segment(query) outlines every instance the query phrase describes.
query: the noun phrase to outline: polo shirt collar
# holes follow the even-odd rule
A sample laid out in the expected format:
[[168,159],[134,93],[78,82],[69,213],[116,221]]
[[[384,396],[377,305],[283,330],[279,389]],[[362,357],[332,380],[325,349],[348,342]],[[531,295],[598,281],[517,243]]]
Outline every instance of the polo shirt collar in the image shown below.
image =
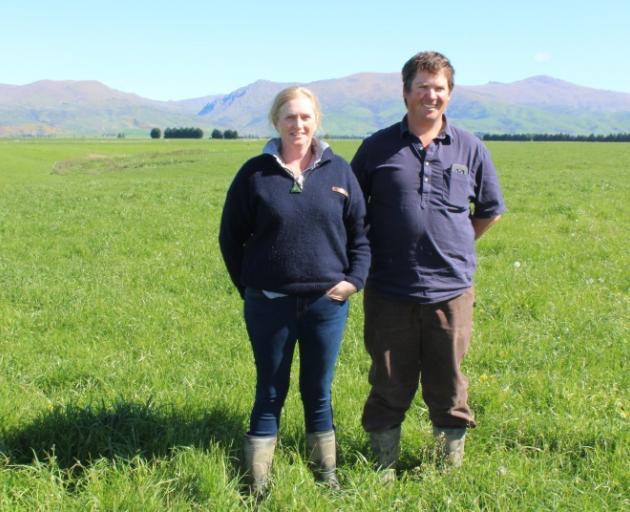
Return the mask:
[[[441,120],[443,120],[442,129],[435,138],[439,140],[443,143],[450,143],[453,136],[453,132],[449,122],[444,114]],[[400,127],[400,134],[401,138],[407,136],[416,136],[409,130],[407,114],[405,115],[401,122]]]

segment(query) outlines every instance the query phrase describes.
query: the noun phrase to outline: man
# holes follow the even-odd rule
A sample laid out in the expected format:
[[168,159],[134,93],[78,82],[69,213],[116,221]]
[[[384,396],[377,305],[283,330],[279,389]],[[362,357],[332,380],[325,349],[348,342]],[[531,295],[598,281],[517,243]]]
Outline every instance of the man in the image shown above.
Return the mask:
[[471,338],[474,297],[472,278],[475,270],[475,241],[500,218],[505,209],[495,170],[488,151],[476,137],[451,125],[444,114],[454,86],[454,70],[447,58],[436,52],[421,52],[412,57],[402,68],[403,96],[407,112],[402,121],[377,132],[363,141],[351,164],[367,199],[372,265],[364,295],[365,343],[372,360],[369,376],[371,390],[364,408],[362,420],[378,464],[392,478],[400,449],[400,426],[421,381],[423,401],[427,404],[442,463],[461,466],[466,429],[476,425],[467,398],[467,381],[460,368]]

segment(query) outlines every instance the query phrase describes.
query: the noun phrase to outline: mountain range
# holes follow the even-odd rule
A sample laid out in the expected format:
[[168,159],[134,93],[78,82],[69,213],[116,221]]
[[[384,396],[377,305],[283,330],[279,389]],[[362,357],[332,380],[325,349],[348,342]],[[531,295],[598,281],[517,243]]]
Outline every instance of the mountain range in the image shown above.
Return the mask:
[[[44,80],[25,85],[0,85],[0,137],[39,136],[100,136],[121,133],[146,136],[152,127],[199,126],[208,132],[213,128],[237,130],[240,135],[265,136],[274,132],[267,119],[267,112],[275,93],[292,84],[260,80],[225,95],[213,95],[177,101],[157,101],[113,89],[97,81],[59,81]],[[456,85],[447,112],[450,119],[460,126],[476,133],[538,133],[601,134],[630,132],[630,94],[584,87],[547,76],[536,76],[510,83],[491,82],[484,85],[470,86]],[[317,94],[324,114],[322,131],[330,136],[363,136],[399,120],[404,113],[399,73],[360,73],[343,78],[317,81],[305,84]]]

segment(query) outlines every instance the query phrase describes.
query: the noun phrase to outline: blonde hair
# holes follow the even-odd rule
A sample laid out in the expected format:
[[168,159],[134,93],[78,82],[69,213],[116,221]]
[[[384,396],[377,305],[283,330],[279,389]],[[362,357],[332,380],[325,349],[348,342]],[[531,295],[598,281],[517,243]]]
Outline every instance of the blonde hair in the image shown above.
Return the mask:
[[276,127],[279,120],[280,110],[284,104],[292,100],[300,97],[304,97],[310,100],[315,114],[317,127],[320,128],[321,118],[322,117],[318,99],[310,89],[300,86],[293,86],[284,89],[277,94],[273,102],[268,115],[269,120],[274,127]]

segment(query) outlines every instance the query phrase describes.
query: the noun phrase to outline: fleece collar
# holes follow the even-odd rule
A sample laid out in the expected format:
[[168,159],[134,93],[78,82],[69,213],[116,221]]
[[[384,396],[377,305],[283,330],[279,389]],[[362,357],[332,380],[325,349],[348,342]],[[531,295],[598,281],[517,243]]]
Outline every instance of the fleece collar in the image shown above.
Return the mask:
[[[280,166],[288,170],[283,161],[281,155],[281,138],[271,138],[266,144],[263,149],[263,154],[268,154],[274,157]],[[303,172],[305,172],[318,166],[324,156],[324,152],[329,148],[329,144],[324,141],[314,138],[313,139],[312,148],[314,148],[315,157],[308,169]]]

